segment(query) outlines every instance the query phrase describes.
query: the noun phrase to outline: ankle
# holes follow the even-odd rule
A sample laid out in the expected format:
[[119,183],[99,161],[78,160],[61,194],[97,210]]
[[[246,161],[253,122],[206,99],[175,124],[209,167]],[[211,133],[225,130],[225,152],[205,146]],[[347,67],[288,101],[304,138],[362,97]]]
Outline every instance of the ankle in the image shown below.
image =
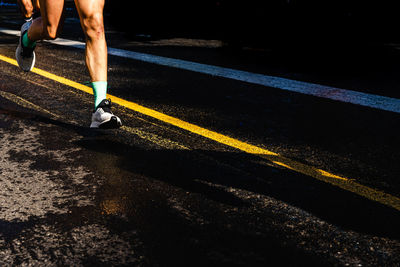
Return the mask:
[[23,35],[22,40],[22,42],[24,47],[34,48],[36,46],[36,42],[30,40],[28,36],[28,32],[27,32]]

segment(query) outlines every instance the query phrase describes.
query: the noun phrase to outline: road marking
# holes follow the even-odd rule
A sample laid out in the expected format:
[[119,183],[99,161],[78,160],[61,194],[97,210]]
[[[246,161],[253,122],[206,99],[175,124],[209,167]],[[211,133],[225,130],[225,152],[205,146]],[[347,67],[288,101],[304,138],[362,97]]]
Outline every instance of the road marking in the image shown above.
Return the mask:
[[21,36],[20,35],[20,31],[12,30],[0,27],[0,33],[11,35]]
[[[260,147],[253,145],[244,142],[218,133],[162,113],[112,95],[107,96],[115,103],[132,110],[157,119],[175,126],[217,142],[253,155],[259,156],[270,161],[278,166],[306,175],[335,186],[388,206],[400,211],[400,198],[391,195],[382,191],[371,188],[358,183],[351,179],[339,176],[317,168],[286,158],[276,153]],[[47,78],[61,83],[90,94],[93,94],[90,87],[83,85],[40,69],[34,68],[32,72]],[[16,60],[0,55],[0,60],[4,61],[13,65],[18,66]]]
[[[205,64],[142,53],[113,48],[108,47],[108,52],[110,55],[117,56],[160,65],[170,67],[187,70],[195,72],[239,81],[294,92],[337,101],[359,105],[371,108],[393,112],[400,113],[400,99],[393,98],[360,92],[300,81],[284,78],[260,74]],[[72,47],[81,49],[85,49],[85,43],[61,38],[47,42],[58,45]],[[21,32],[0,27],[0,33],[19,36]]]
[[[140,138],[153,143],[161,147],[172,150],[190,150],[189,148],[174,141],[149,132],[144,131],[134,128],[126,126],[122,126],[121,129],[137,136]],[[4,91],[0,91],[0,96],[10,101],[11,101],[20,106],[50,115],[51,116],[56,119],[60,119],[60,116],[53,113],[17,95]],[[39,86],[44,86],[34,82],[33,83]],[[73,121],[75,124],[77,122]]]
[[190,150],[189,148],[176,142],[171,140],[152,133],[150,132],[143,131],[136,128],[129,127],[125,125],[121,127],[121,129],[137,136],[140,138],[153,143],[161,147],[171,150]]

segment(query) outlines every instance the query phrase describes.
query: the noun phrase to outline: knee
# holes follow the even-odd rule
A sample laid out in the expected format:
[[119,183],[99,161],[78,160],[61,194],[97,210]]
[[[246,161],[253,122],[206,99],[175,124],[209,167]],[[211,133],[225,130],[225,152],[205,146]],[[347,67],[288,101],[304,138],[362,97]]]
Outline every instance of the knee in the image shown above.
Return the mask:
[[82,23],[83,29],[86,36],[89,40],[99,39],[104,38],[104,28],[103,17],[102,13],[95,13],[95,14],[88,16],[84,17]]

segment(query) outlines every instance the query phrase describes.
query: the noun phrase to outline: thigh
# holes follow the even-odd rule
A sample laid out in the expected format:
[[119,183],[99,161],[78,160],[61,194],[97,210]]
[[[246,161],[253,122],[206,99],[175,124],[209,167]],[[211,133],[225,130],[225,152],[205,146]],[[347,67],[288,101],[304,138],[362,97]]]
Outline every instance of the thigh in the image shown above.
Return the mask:
[[105,1],[103,0],[75,0],[75,4],[81,20],[85,18],[91,17],[95,15],[103,14],[104,5]]
[[64,4],[65,6],[64,0],[39,0],[40,8],[40,12],[44,23],[43,26],[48,28],[57,29],[61,28],[64,10]]

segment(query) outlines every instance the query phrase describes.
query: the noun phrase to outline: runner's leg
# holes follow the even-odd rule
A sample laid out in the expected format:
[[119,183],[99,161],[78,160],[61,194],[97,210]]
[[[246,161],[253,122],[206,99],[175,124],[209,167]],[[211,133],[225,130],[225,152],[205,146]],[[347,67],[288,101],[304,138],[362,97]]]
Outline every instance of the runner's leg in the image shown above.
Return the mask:
[[18,3],[22,14],[25,20],[26,19],[30,19],[32,16],[34,11],[34,7],[31,0],[18,0]]
[[18,46],[16,50],[16,57],[18,64],[22,70],[28,72],[32,70],[34,66],[36,57],[34,50],[36,46],[36,41],[44,39],[55,39],[60,31],[61,30],[64,7],[64,0],[40,0],[41,16],[33,21],[28,21],[21,26],[21,35]]
[[30,41],[34,42],[39,40],[48,39],[55,39],[61,31],[63,22],[64,0],[40,0],[40,7],[41,17],[34,20],[28,32],[28,37]]
[[104,5],[104,0],[75,0],[75,4],[79,14],[82,28],[86,38],[86,43],[85,58],[92,84],[93,92],[95,97],[94,102],[95,111],[92,115],[92,122],[90,126],[92,128],[117,128],[122,125],[121,120],[111,112],[111,105],[110,101],[106,99],[107,87],[107,48],[104,29],[103,13]]
[[107,48],[104,30],[103,17],[104,0],[74,0],[80,17],[81,25],[86,37],[86,63],[92,82],[101,81],[107,81]]
[[35,12],[39,12],[40,8],[39,0],[19,0],[17,1],[20,8],[20,10],[25,20],[31,19],[33,15]]

